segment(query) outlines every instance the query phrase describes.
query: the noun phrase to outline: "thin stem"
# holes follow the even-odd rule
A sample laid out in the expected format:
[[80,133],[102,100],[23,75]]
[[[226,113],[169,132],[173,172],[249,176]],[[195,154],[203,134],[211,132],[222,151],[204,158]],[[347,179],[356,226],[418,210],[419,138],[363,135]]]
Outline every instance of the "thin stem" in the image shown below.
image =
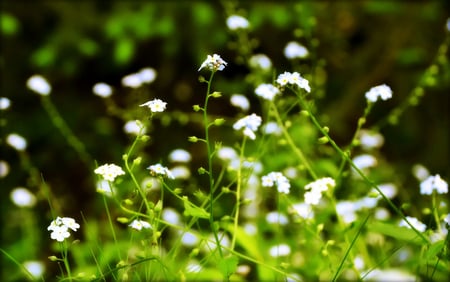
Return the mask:
[[239,167],[237,173],[237,178],[236,199],[236,210],[234,220],[234,230],[232,238],[231,247],[234,251],[235,245],[238,225],[240,209],[240,198],[241,194],[242,178],[242,164],[244,155],[246,140],[247,140],[246,136],[244,136],[240,152],[240,156]]
[[105,194],[104,196],[103,194],[103,200],[104,204],[108,219],[111,231],[114,241],[115,242],[118,253],[119,259],[122,260],[121,256],[120,249],[118,246],[118,242],[116,236],[113,224],[112,225],[112,220],[107,203]]
[[60,242],[60,246],[62,250],[61,252],[62,256],[62,257],[69,281],[72,281],[72,279],[70,267],[69,262],[67,256],[67,242],[65,241],[61,243]]

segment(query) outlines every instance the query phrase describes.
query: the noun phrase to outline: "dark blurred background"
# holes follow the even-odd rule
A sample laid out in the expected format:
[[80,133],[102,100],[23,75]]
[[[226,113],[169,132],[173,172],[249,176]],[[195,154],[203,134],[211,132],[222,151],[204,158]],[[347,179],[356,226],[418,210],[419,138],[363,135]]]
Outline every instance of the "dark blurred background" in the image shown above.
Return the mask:
[[[132,140],[123,130],[124,119],[109,114],[102,98],[93,95],[92,86],[98,82],[106,82],[114,87],[113,101],[124,109],[137,106],[129,101],[144,102],[156,97],[168,102],[168,111],[192,112],[192,104],[201,104],[204,98],[205,86],[199,83],[197,69],[207,54],[218,53],[230,64],[216,79],[216,88],[225,94],[241,93],[253,98],[253,89],[243,80],[250,70],[240,62],[235,36],[227,30],[226,19],[234,11],[247,17],[251,25],[249,37],[255,40],[254,52],[270,56],[277,74],[293,70],[294,65],[283,56],[283,49],[289,41],[298,40],[314,54],[309,60],[323,63],[323,87],[316,102],[322,121],[331,128],[332,135],[343,147],[349,141],[365,106],[364,93],[371,87],[385,82],[394,90],[393,100],[376,104],[368,120],[368,127],[384,119],[390,111],[402,103],[419,83],[428,67],[435,61],[439,48],[448,37],[446,26],[450,7],[447,1],[245,1],[239,2],[179,1],[29,1],[1,1],[1,96],[9,98],[13,105],[1,113],[1,158],[9,163],[11,172],[0,181],[2,216],[10,208],[9,193],[14,186],[25,186],[32,190],[29,173],[15,151],[4,144],[4,137],[14,131],[28,140],[27,155],[56,195],[66,200],[68,213],[90,209],[95,194],[92,167],[87,167],[55,128],[40,103],[40,97],[26,88],[26,80],[36,72],[46,77],[53,87],[50,97],[63,117],[94,159],[101,163],[108,162],[121,163],[121,156]],[[399,172],[408,175],[413,164],[422,163],[434,174],[439,173],[448,181],[449,76],[447,64],[425,88],[425,94],[418,106],[407,108],[396,126],[385,124],[379,129],[386,139],[383,151],[387,160],[395,165]],[[156,120],[152,134],[156,134],[147,150],[154,160],[167,159],[167,153],[176,148],[195,148],[185,139],[194,133],[202,134],[199,125],[194,123],[185,124],[173,122],[163,131],[164,120]],[[120,85],[122,77],[146,67],[153,67],[157,72],[157,80],[135,94]],[[235,112],[228,103],[212,105],[212,113],[233,117]],[[139,116],[130,108],[129,118]],[[258,104],[253,104],[251,109],[258,111]],[[49,209],[43,200],[42,209]]]

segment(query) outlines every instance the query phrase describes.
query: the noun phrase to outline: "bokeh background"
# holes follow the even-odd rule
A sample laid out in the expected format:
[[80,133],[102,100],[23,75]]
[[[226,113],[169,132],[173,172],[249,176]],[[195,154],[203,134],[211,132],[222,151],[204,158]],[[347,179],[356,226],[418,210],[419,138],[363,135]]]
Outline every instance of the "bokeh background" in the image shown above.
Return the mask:
[[[295,66],[283,56],[283,50],[288,42],[295,40],[305,45],[313,55],[306,62],[323,64],[321,76],[323,83],[316,102],[322,122],[330,127],[332,135],[340,146],[347,145],[365,106],[364,94],[370,87],[385,83],[393,89],[393,99],[376,106],[368,120],[369,126],[385,118],[389,112],[403,102],[420,82],[426,70],[436,59],[439,47],[448,37],[446,26],[450,8],[448,1],[222,1],[62,1],[10,1],[1,2],[1,96],[9,98],[12,103],[9,109],[1,111],[1,159],[9,163],[10,173],[0,179],[2,235],[2,248],[13,245],[19,232],[24,232],[17,223],[13,224],[15,206],[10,202],[9,193],[14,187],[23,186],[36,193],[36,177],[30,176],[29,167],[14,149],[5,144],[5,136],[13,132],[22,135],[28,141],[27,156],[37,171],[38,179],[45,181],[62,204],[66,215],[84,213],[86,217],[95,212],[97,200],[92,166],[88,167],[54,127],[40,102],[40,97],[26,88],[26,80],[36,72],[46,77],[52,86],[51,99],[76,136],[82,141],[93,159],[100,163],[108,162],[121,163],[121,157],[133,139],[123,131],[125,119],[141,118],[143,113],[132,108],[155,97],[168,101],[168,111],[176,112],[172,116],[155,120],[151,133],[156,136],[145,150],[155,160],[165,160],[169,152],[176,148],[189,149],[199,163],[204,161],[203,155],[186,137],[201,133],[200,124],[188,120],[193,105],[203,103],[205,86],[198,82],[198,67],[208,54],[219,53],[230,65],[216,78],[215,87],[225,95],[221,103],[215,102],[211,109],[213,114],[233,117],[236,112],[226,98],[235,93],[245,94],[254,102],[253,90],[245,80],[249,70],[243,63],[237,37],[227,29],[226,18],[235,12],[244,16],[250,21],[249,37],[255,53],[263,53],[270,57],[277,74],[292,70]],[[439,173],[446,180],[450,174],[448,142],[450,77],[448,67],[426,86],[424,96],[419,105],[407,108],[396,126],[385,123],[380,130],[385,137],[384,156],[400,174],[411,175],[411,167],[418,162],[425,165],[432,174]],[[150,66],[157,71],[156,81],[134,92],[120,84],[123,76]],[[103,99],[92,94],[92,86],[98,82],[106,82],[114,87],[113,101],[124,111],[119,115],[113,115]],[[47,200],[41,197],[34,212],[42,214],[42,234],[36,236],[36,244],[46,244],[49,210]],[[251,107],[257,112],[260,105],[255,102]]]

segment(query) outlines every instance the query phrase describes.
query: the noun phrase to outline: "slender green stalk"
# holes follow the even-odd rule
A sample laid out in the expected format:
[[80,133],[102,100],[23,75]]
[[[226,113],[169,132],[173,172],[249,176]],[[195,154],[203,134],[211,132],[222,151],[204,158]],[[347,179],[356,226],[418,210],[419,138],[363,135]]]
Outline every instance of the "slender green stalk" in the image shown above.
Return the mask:
[[103,194],[103,200],[104,204],[108,219],[110,227],[114,242],[115,242],[118,254],[120,260],[122,260],[121,255],[120,249],[118,246],[118,242],[116,236],[116,235],[113,224],[112,225],[112,220],[107,203],[105,194],[104,196]]
[[241,194],[242,178],[242,166],[245,148],[246,141],[247,139],[245,135],[242,142],[242,145],[240,151],[240,156],[239,167],[237,173],[237,178],[236,199],[236,210],[234,218],[234,230],[231,243],[231,249],[235,249],[236,236],[238,232],[237,231],[239,218],[240,208],[240,198]]

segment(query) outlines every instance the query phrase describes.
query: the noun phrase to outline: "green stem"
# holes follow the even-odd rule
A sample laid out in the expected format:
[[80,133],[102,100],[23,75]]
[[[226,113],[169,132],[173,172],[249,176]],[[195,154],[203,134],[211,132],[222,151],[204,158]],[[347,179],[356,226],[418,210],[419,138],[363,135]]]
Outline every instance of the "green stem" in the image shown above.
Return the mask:
[[67,242],[65,241],[63,241],[60,245],[62,252],[61,250],[62,257],[67,274],[67,277],[69,281],[72,281],[72,279],[70,267],[69,262],[67,256],[67,250],[68,250],[67,246]]
[[118,243],[115,232],[114,227],[112,221],[111,215],[110,214],[105,195],[103,195],[103,200],[104,204],[108,219],[110,227],[114,242],[116,245],[116,246],[118,253],[119,259],[122,260],[121,255],[120,248],[118,247]]
[[234,218],[234,230],[232,238],[231,247],[234,251],[235,245],[238,225],[240,209],[240,198],[241,194],[242,178],[242,164],[243,160],[246,141],[247,140],[246,136],[244,136],[240,152],[240,158],[239,167],[237,173],[237,178],[236,199],[236,210]]

